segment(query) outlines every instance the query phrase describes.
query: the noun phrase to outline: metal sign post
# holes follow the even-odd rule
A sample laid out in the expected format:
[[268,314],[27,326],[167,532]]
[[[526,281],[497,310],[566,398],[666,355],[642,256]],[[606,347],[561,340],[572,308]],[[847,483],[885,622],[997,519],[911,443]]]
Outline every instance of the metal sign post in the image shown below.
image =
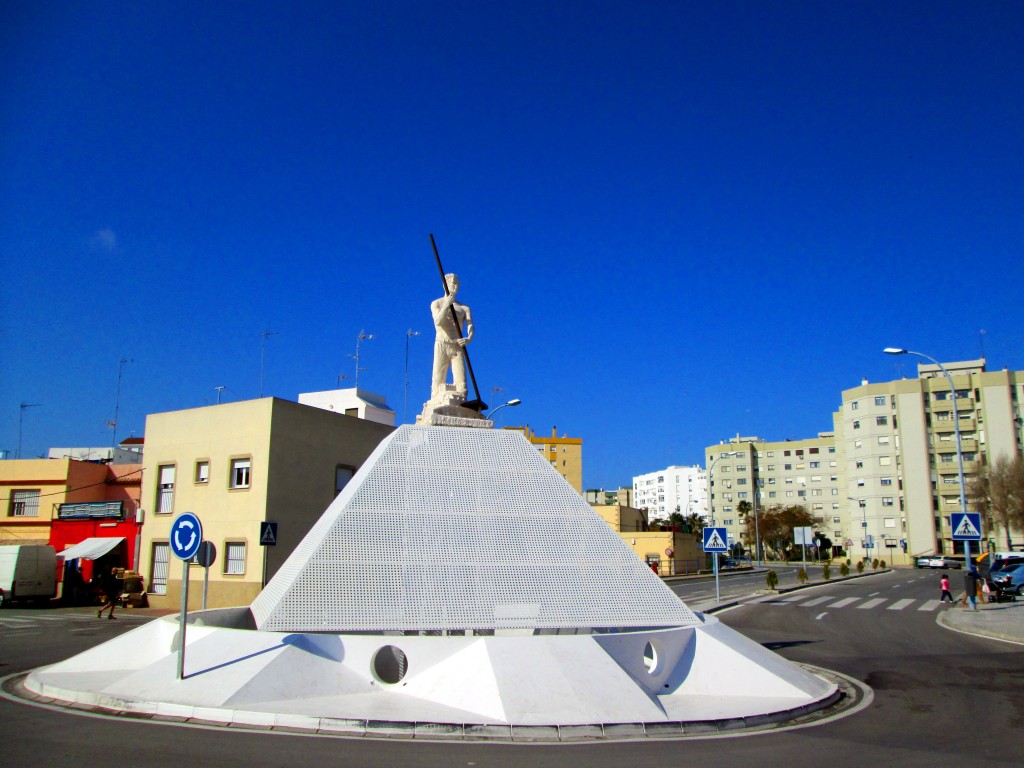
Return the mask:
[[202,610],[204,613],[207,609],[207,601],[209,577],[209,567],[214,564],[216,558],[216,546],[211,542],[203,540],[195,556],[195,562],[204,568],[204,580],[202,600]]
[[719,567],[718,556],[720,552],[728,551],[727,538],[727,529],[724,527],[705,527],[703,530],[703,551],[714,553],[713,564],[715,580],[716,599],[716,603],[720,603],[719,572]]
[[183,562],[182,595],[179,623],[179,639],[177,673],[177,680],[184,679],[184,658],[189,576],[189,562],[198,551],[202,542],[202,526],[198,517],[190,512],[185,512],[175,518],[171,525],[169,539],[171,552]]

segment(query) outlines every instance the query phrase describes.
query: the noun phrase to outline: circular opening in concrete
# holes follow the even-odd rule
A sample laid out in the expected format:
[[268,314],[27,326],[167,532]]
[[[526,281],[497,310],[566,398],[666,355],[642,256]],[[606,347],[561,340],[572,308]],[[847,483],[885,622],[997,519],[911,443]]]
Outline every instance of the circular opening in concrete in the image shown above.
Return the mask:
[[407,659],[405,654],[399,647],[388,645],[381,648],[374,654],[371,665],[374,676],[378,681],[388,684],[396,684],[404,678],[407,670]]
[[653,674],[656,672],[658,665],[658,659],[657,652],[651,642],[647,642],[644,649],[643,659],[645,668],[649,674]]

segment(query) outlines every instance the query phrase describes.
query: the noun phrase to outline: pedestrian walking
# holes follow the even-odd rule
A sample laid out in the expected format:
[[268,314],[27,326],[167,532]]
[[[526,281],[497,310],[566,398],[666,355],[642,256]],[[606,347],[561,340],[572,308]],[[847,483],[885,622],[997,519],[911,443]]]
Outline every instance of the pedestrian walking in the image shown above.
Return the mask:
[[954,601],[951,592],[949,579],[947,574],[943,574],[940,580],[940,587],[941,591],[940,602],[945,602],[948,601],[952,605]]
[[972,563],[964,574],[965,592],[966,600],[973,610],[978,611],[977,603],[978,585],[981,578],[975,566]]
[[114,612],[115,606],[121,592],[121,585],[123,577],[119,577],[118,569],[115,565],[108,573],[103,574],[100,582],[106,601],[97,612],[97,617],[101,618],[104,611],[109,609],[108,619],[115,619]]

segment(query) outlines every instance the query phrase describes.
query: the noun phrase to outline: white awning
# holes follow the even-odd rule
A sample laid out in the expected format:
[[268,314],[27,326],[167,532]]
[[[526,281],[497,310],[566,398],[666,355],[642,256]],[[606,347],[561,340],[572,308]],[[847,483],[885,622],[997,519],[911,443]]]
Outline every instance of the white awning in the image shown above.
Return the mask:
[[57,554],[66,560],[79,559],[77,558],[95,560],[108,553],[125,540],[124,537],[95,537],[86,539]]

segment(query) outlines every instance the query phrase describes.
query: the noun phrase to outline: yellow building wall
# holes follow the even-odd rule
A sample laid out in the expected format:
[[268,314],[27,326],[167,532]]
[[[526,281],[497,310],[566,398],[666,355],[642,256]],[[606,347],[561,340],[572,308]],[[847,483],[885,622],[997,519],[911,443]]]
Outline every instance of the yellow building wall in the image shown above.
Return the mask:
[[[51,522],[60,503],[104,500],[108,470],[105,465],[66,459],[31,459],[27,460],[10,460],[0,462],[0,544],[44,544],[49,541]],[[29,517],[11,515],[11,494],[17,490],[39,490],[38,515]]]
[[[172,520],[183,511],[195,512],[203,524],[204,539],[216,545],[218,559],[209,570],[208,608],[243,605],[251,602],[334,499],[336,467],[358,468],[393,427],[288,401],[266,398],[148,416],[142,502],[146,511],[139,571],[151,584],[153,543],[167,543]],[[150,606],[166,608],[180,607],[182,564],[171,554],[165,595],[149,594]],[[176,466],[173,509],[170,514],[155,514],[160,466]],[[237,574],[225,574],[227,543],[245,543],[244,572]],[[250,481],[248,489],[230,488],[231,460],[250,459]],[[190,566],[189,608],[200,607],[204,568]],[[277,522],[278,540],[276,546],[260,546],[260,528],[263,521]],[[209,481],[196,483],[195,470],[197,461],[209,462]]]

